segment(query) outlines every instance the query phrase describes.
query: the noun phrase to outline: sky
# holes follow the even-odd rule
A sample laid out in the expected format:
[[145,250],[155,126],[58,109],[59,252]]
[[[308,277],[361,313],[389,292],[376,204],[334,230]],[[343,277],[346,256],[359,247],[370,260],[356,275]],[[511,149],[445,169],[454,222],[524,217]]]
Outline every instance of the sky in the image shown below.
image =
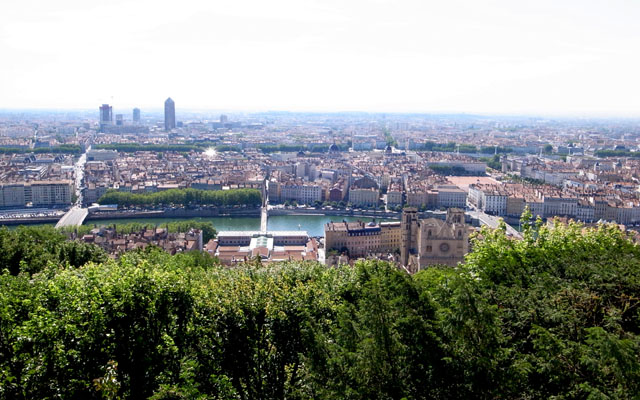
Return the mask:
[[106,102],[118,109],[135,107],[160,109],[166,97],[173,97],[177,109],[408,112],[455,112],[501,114],[535,114],[640,117],[640,0],[538,0],[534,1],[500,0],[336,0],[123,0],[3,0],[0,15],[0,108],[92,108]]

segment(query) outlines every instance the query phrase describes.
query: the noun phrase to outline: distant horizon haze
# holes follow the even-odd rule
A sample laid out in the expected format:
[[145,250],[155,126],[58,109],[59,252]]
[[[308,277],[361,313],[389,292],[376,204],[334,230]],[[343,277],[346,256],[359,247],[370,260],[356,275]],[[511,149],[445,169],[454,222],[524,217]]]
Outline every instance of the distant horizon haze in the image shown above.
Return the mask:
[[216,1],[184,0],[179,6],[167,1],[139,1],[25,0],[6,3],[0,16],[0,109],[93,109],[106,102],[119,110],[160,110],[167,96],[175,100],[177,116],[183,110],[252,112],[256,111],[409,113],[592,117],[640,117],[640,91],[640,28],[640,2],[585,0],[523,2],[502,0],[478,1],[359,0],[347,1],[276,0],[268,3],[255,0]]
[[[562,113],[542,112],[538,113],[532,112],[527,113],[472,112],[449,110],[419,111],[399,111],[355,110],[316,110],[258,109],[186,108],[176,106],[176,121],[181,120],[181,114],[207,114],[216,119],[222,114],[239,114],[244,115],[278,113],[327,115],[338,114],[354,115],[361,114],[386,115],[390,117],[397,116],[421,115],[425,116],[462,117],[503,118],[546,118],[561,119],[640,120],[640,113],[609,113],[587,112]],[[0,107],[0,114],[5,113],[28,112],[38,113],[42,112],[59,113],[95,113],[95,120],[99,119],[99,106],[94,107],[66,107],[62,108],[50,107]],[[132,120],[132,112],[134,108],[140,108],[143,121],[151,113],[160,123],[164,118],[164,109],[156,107],[118,106],[108,103],[113,106],[113,113],[123,114],[125,121]]]

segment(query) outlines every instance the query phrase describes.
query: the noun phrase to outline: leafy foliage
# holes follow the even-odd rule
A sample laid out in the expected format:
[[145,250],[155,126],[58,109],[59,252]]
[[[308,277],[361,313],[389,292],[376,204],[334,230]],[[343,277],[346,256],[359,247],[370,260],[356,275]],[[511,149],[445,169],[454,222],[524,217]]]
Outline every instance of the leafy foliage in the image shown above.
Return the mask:
[[10,230],[5,227],[0,228],[0,269],[12,275],[16,275],[22,272],[30,274],[42,271],[49,263],[65,265],[67,264],[73,267],[79,267],[89,262],[101,262],[106,260],[106,253],[96,246],[78,242],[66,242],[67,237],[49,226],[37,227],[20,226],[15,230]]
[[594,152],[594,155],[598,157],[631,157],[636,158],[640,157],[640,152],[634,152],[626,150],[606,150],[602,149],[604,150],[598,150]]
[[[258,144],[257,147],[260,150],[265,153],[284,152],[292,152],[307,151],[319,153],[323,153],[328,151],[330,144],[318,143],[314,144]],[[347,151],[350,146],[347,144],[337,144],[338,150],[341,151]]]
[[476,240],[474,251],[469,255],[466,268],[477,278],[476,285],[484,296],[491,299],[502,322],[502,333],[508,339],[504,346],[510,353],[511,371],[515,389],[534,398],[572,398],[601,397],[605,393],[615,398],[631,398],[640,392],[640,361],[637,350],[640,343],[640,251],[616,226],[605,225],[595,229],[587,229],[576,223],[548,228],[539,221],[533,225],[525,225],[523,242],[510,240],[502,230],[483,232],[483,240]]
[[215,146],[215,150],[218,152],[231,152],[229,151],[238,152],[242,152],[242,147],[240,146],[226,144]]
[[500,162],[500,158],[501,157],[496,154],[491,158],[487,157],[480,157],[479,160],[487,163],[487,166],[493,169],[500,171],[502,167],[501,160]]
[[32,153],[40,154],[43,153],[54,153],[56,154],[61,153],[80,154],[84,151],[81,146],[72,144],[62,144],[62,145],[50,147],[41,147],[30,149],[7,147],[0,147],[0,154],[9,154]]
[[458,151],[461,153],[473,153],[494,154],[494,152],[501,153],[509,153],[513,151],[511,148],[499,146],[498,147],[490,146],[483,146],[479,148],[475,145],[471,144],[458,144],[454,142],[442,143],[438,143],[430,141],[426,141],[420,145],[419,150],[427,151],[448,152],[454,152]]
[[191,151],[202,152],[207,148],[203,145],[197,144],[150,144],[128,143],[111,143],[107,144],[99,144],[92,146],[96,149],[101,149],[116,150],[120,152],[126,152],[131,153],[139,151],[146,151],[163,152],[167,151],[180,152],[187,152]]
[[[350,399],[546,398],[563,399],[603,398],[634,399],[640,391],[640,249],[615,227],[605,226],[590,230],[576,224],[551,228],[539,222],[523,223],[523,241],[513,241],[502,229],[481,231],[465,264],[457,268],[433,267],[411,276],[382,261],[362,261],[353,266],[330,268],[307,262],[261,265],[258,260],[232,269],[220,267],[206,254],[192,252],[173,256],[153,248],[127,253],[118,260],[94,258],[81,267],[59,234],[52,229],[0,230],[3,266],[18,260],[17,274],[6,267],[0,277],[0,399],[52,398],[253,399],[287,398]],[[19,254],[7,253],[14,246]]]
[[464,167],[455,165],[454,166],[433,164],[429,164],[429,168],[430,168],[436,173],[440,175],[451,176],[461,176],[474,175],[478,175],[478,173],[474,172],[467,171]]
[[257,189],[234,189],[217,191],[192,189],[172,189],[164,191],[149,193],[137,193],[121,192],[111,189],[106,192],[98,201],[99,204],[116,204],[120,206],[185,205],[201,205],[224,206],[242,205],[257,206],[261,205],[261,192]]

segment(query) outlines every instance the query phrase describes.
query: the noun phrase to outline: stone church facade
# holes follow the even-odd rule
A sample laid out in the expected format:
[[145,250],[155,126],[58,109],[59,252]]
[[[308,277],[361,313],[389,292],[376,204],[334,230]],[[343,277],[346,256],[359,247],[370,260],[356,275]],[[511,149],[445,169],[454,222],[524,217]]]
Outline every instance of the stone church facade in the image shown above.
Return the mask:
[[341,253],[346,253],[352,259],[362,257],[383,257],[389,254],[397,254],[396,260],[410,272],[414,273],[430,265],[445,265],[454,266],[464,260],[464,256],[469,250],[469,235],[470,227],[465,224],[465,215],[463,210],[454,208],[449,209],[445,220],[433,218],[419,219],[417,209],[409,207],[404,209],[401,222],[372,223],[356,222],[330,222],[325,225],[325,248],[327,252],[334,250]]

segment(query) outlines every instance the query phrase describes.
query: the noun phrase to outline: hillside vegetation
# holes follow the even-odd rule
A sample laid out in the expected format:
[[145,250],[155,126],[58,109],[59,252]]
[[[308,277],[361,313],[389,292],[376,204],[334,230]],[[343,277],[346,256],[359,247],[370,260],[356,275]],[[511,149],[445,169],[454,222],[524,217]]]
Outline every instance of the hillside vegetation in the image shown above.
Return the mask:
[[483,231],[465,265],[458,268],[431,268],[411,276],[384,262],[362,261],[351,267],[327,268],[315,263],[282,263],[263,267],[258,261],[228,270],[204,253],[190,253],[171,256],[156,249],[128,253],[118,260],[110,260],[92,246],[65,243],[55,231],[0,230],[2,273],[0,277],[0,399],[102,398],[151,399],[449,399],[470,398],[493,399],[634,399],[640,392],[640,250],[614,227],[585,230],[577,224],[551,230],[539,224],[525,228],[523,241],[509,240],[503,230]]

